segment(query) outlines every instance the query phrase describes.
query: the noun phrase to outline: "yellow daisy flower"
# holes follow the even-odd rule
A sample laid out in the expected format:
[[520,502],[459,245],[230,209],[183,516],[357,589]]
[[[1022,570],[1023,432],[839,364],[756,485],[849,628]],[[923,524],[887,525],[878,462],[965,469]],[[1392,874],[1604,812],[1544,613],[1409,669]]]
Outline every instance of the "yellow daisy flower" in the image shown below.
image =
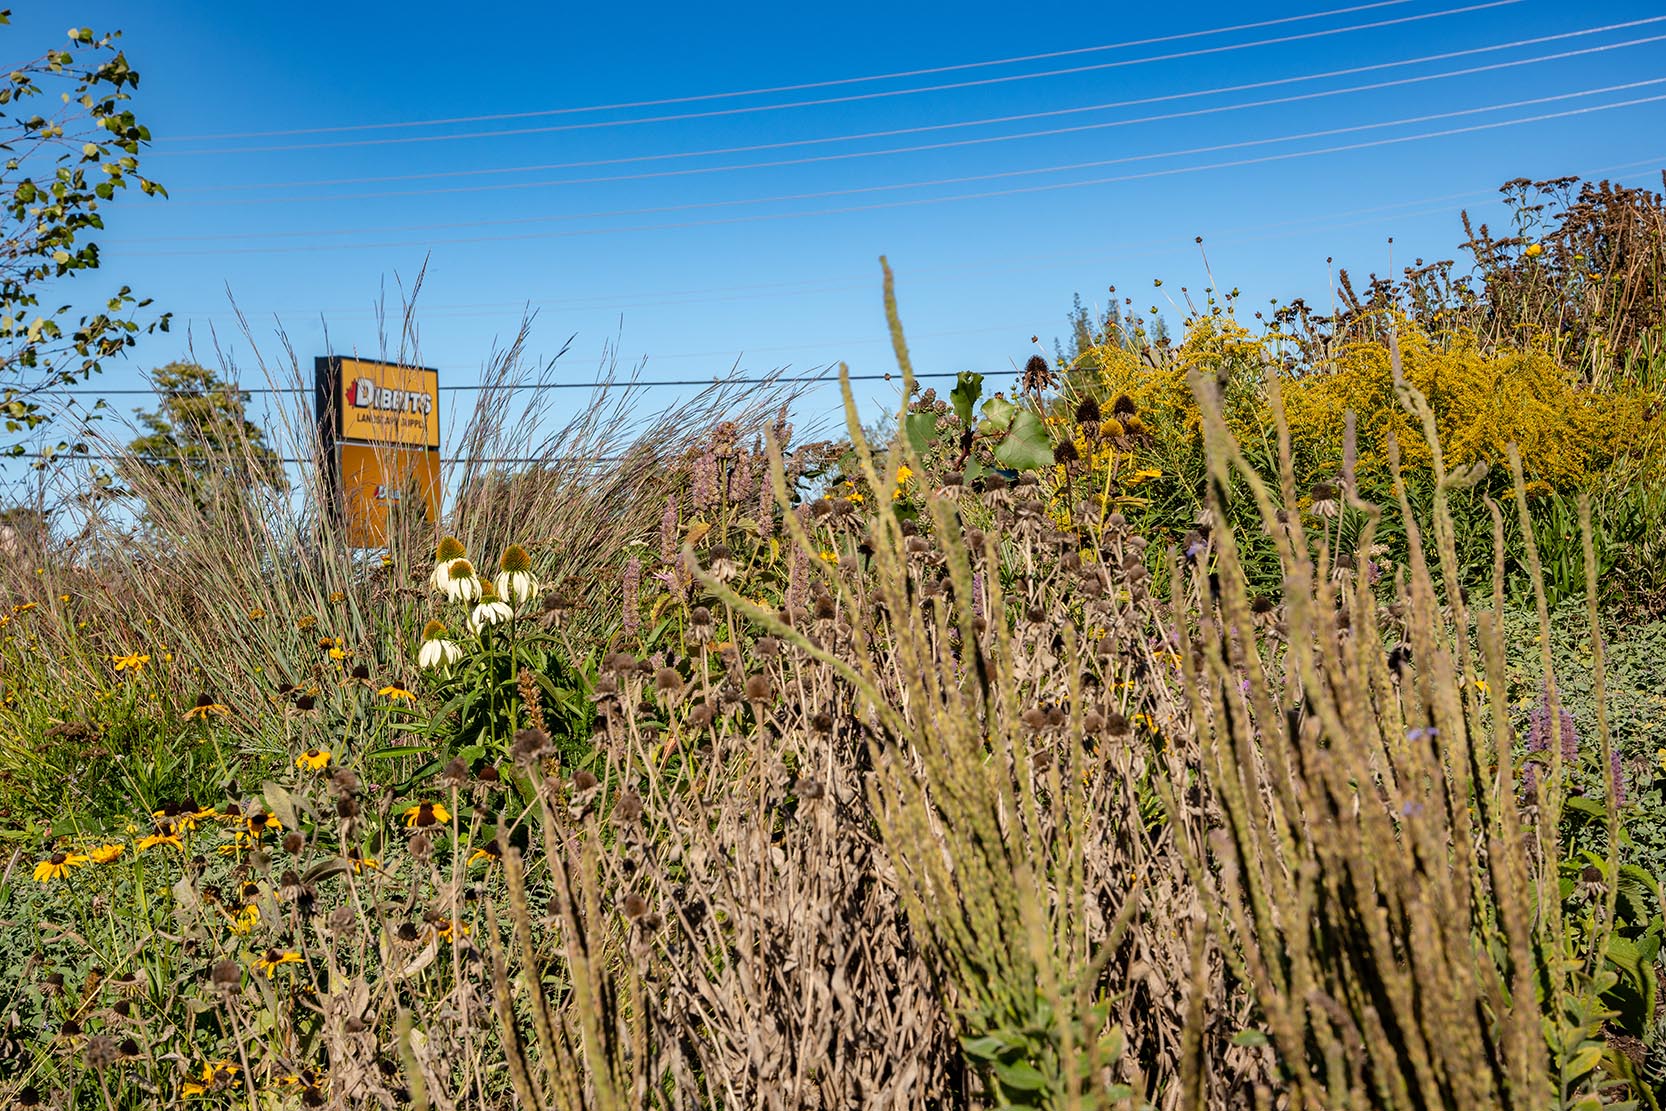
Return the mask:
[[87,855],[92,862],[98,864],[104,864],[114,861],[124,853],[125,845],[118,843],[109,843],[92,849]]
[[274,949],[268,949],[264,955],[253,963],[253,968],[259,972],[264,972],[268,979],[274,979],[277,968],[282,965],[290,963],[300,963],[303,959],[297,951],[281,951]]
[[332,755],[329,751],[316,748],[311,748],[296,758],[296,766],[305,770],[317,771],[322,769],[329,764]]
[[123,655],[111,656],[116,672],[130,670],[136,673],[141,672],[150,661],[149,654],[134,653]]
[[247,936],[258,923],[261,917],[258,905],[250,903],[239,910],[235,916],[228,915],[228,927],[231,932],[239,936]]
[[145,851],[157,846],[168,845],[183,851],[183,845],[178,834],[171,831],[159,831],[141,839],[136,846],[139,851]]
[[424,802],[411,806],[404,813],[406,827],[424,827],[450,821],[451,816],[442,803]]
[[71,868],[85,865],[89,859],[88,855],[71,852],[67,853],[59,852],[36,864],[33,874],[36,881],[45,884],[55,879],[67,878]]

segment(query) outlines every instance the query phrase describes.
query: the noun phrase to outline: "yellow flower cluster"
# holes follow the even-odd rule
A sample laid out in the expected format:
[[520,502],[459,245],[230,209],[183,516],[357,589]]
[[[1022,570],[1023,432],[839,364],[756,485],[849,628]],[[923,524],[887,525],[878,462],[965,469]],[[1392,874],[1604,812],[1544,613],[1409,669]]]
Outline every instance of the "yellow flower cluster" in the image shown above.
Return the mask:
[[[1517,445],[1531,490],[1575,491],[1620,459],[1666,463],[1666,422],[1646,419],[1666,398],[1638,387],[1595,389],[1558,364],[1541,343],[1503,350],[1486,349],[1474,334],[1459,330],[1433,334],[1402,317],[1395,320],[1405,380],[1428,398],[1449,470],[1481,461],[1504,466],[1510,443]],[[1153,368],[1119,347],[1092,349],[1102,388],[1110,395],[1127,394],[1169,452],[1200,450],[1200,415],[1187,377],[1199,369],[1224,382],[1223,399],[1228,426],[1242,444],[1272,444],[1274,421],[1264,385],[1273,341],[1253,335],[1231,320],[1207,318],[1196,325],[1170,361]],[[1428,469],[1432,461],[1420,427],[1396,395],[1388,345],[1374,340],[1345,345],[1328,365],[1280,381],[1299,482],[1339,472],[1346,412],[1356,416],[1359,474],[1365,481],[1388,473],[1388,436],[1397,438],[1406,469]]]

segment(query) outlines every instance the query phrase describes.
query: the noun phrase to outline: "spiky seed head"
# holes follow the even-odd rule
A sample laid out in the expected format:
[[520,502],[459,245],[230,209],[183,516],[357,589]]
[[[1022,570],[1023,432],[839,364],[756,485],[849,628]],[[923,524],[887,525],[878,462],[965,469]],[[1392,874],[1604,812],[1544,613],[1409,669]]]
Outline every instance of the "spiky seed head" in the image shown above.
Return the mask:
[[504,552],[500,560],[500,569],[507,573],[523,573],[531,570],[530,557],[524,548],[517,544],[511,544]]
[[460,541],[453,537],[447,536],[440,541],[436,551],[436,562],[445,563],[462,558],[466,555],[466,550]]

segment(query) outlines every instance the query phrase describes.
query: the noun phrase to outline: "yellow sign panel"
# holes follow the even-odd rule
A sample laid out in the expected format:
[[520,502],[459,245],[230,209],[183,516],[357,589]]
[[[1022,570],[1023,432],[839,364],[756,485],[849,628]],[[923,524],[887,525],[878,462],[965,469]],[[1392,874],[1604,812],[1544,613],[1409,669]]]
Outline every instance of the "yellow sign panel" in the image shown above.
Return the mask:
[[390,515],[401,509],[424,513],[430,523],[439,519],[441,493],[439,451],[421,447],[405,448],[345,443],[339,445],[338,469],[347,542],[356,547],[381,547],[387,544]]
[[340,358],[336,403],[340,410],[340,439],[434,448],[440,447],[437,370],[346,358]]

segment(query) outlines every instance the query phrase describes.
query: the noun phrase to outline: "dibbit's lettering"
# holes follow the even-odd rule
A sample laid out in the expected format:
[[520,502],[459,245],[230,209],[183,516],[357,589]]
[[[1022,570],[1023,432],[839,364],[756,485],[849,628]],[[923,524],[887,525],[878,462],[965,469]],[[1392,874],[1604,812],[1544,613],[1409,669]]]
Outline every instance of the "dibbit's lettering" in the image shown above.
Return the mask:
[[433,410],[433,396],[425,391],[397,390],[392,388],[379,386],[370,378],[362,377],[356,380],[350,396],[352,405],[357,408],[389,412],[417,413],[426,416]]

